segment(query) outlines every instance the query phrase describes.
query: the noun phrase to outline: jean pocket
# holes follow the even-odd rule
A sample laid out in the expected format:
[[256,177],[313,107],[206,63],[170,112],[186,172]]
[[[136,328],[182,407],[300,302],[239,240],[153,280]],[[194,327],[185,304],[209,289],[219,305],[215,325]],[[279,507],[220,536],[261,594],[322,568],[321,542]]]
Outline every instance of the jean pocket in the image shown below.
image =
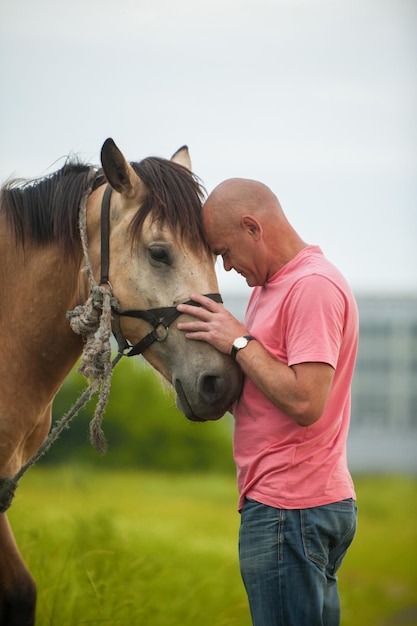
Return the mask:
[[304,551],[307,558],[322,568],[329,569],[332,573],[336,572],[340,565],[346,552],[354,537],[356,529],[356,505],[352,498],[327,505],[300,510],[301,529]]

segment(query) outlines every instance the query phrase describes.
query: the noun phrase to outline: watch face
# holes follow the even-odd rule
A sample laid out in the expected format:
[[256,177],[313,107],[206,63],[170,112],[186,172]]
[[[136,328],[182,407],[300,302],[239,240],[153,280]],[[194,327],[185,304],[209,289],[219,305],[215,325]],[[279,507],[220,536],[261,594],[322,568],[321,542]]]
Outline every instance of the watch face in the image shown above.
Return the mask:
[[246,346],[248,342],[248,340],[244,337],[240,337],[235,340],[233,345],[238,349],[240,349]]

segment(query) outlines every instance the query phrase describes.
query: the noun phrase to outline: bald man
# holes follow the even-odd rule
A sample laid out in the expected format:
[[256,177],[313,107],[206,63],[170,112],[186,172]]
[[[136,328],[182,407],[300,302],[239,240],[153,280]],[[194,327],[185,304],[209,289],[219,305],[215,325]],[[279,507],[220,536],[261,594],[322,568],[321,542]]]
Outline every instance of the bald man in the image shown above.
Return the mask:
[[242,395],[232,408],[235,421],[234,456],[237,468],[241,522],[239,541],[240,568],[247,593],[254,626],[339,626],[340,608],[336,573],[354,536],[356,528],[356,496],[346,460],[346,443],[350,418],[350,392],[358,341],[358,319],[356,303],[346,280],[324,256],[320,248],[303,241],[288,221],[277,198],[269,188],[257,181],[231,178],[215,188],[203,207],[203,220],[207,240],[214,254],[222,255],[225,271],[233,269],[244,276],[252,291],[243,324],[222,306],[199,294],[191,294],[191,298],[201,304],[201,308],[180,304],[177,309],[195,319],[177,324],[189,339],[207,342],[236,359],[245,375]]

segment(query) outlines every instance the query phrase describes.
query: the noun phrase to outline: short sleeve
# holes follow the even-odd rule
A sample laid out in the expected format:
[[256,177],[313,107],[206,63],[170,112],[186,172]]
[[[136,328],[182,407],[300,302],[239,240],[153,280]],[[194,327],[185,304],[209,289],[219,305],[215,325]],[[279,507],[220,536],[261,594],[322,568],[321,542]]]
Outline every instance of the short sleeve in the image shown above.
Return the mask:
[[288,295],[286,305],[286,341],[288,364],[289,366],[305,362],[325,362],[336,368],[338,361],[343,334],[346,304],[344,295],[337,285],[325,276],[316,274],[302,277],[294,286]]

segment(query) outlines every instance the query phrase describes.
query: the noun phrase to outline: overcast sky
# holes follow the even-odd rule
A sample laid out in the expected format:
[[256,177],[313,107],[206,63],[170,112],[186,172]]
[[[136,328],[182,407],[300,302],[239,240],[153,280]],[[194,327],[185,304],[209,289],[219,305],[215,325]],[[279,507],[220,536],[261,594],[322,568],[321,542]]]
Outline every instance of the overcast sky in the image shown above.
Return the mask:
[[[194,170],[209,191],[226,178],[237,176],[259,179],[274,190],[290,220],[306,242],[319,244],[327,256],[342,270],[356,292],[386,292],[417,291],[417,0],[176,0],[71,0],[0,0],[0,180],[12,176],[33,177],[61,167],[63,158],[72,151],[88,162],[97,163],[102,142],[111,135],[130,161],[153,155],[168,157],[184,143],[189,145]],[[245,290],[245,283],[238,275],[220,275],[221,291]]]

